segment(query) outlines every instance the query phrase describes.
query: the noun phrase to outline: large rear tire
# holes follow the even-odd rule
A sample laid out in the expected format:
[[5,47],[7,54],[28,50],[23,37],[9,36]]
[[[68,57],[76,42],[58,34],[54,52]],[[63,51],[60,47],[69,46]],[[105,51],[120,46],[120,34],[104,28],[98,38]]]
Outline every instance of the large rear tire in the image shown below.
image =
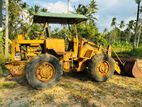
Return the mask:
[[103,82],[107,80],[109,79],[107,78],[109,78],[114,74],[115,68],[115,63],[113,59],[114,58],[112,58],[107,55],[98,55],[94,56],[91,60],[89,64],[89,65],[88,69],[89,67],[89,72],[93,79],[98,82]]
[[34,58],[27,64],[26,69],[26,77],[28,81],[28,82],[32,87],[36,89],[49,88],[56,84],[57,84],[57,83],[60,79],[63,73],[61,66],[58,59],[52,55],[48,54],[45,54],[38,56]]

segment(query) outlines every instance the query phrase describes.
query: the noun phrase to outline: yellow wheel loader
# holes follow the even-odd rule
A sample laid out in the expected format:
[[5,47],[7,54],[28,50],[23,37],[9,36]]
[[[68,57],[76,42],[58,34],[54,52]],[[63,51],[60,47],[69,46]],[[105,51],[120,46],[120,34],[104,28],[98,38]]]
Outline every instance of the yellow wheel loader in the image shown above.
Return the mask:
[[53,24],[51,23],[64,25],[66,24],[71,25],[75,25],[87,20],[85,16],[77,14],[73,14],[69,13],[68,14],[48,13],[40,13],[34,15],[34,19],[33,19],[35,23],[41,23],[45,24],[44,31],[40,33],[43,38],[38,40],[26,40],[24,39],[24,35],[18,35],[18,37],[16,40],[12,41],[12,49],[11,47],[12,55],[12,62],[6,65],[10,72],[13,77],[20,77],[25,76],[28,82],[32,87],[37,89],[46,88],[52,87],[54,85],[59,81],[63,73],[64,72],[68,72],[74,70],[77,72],[83,72],[86,68],[88,72],[91,78],[92,78],[96,81],[101,82],[105,81],[111,77],[114,73],[116,71],[120,74],[120,70],[118,65],[115,61],[111,56],[111,47],[110,47],[106,50],[92,42],[82,38],[79,40],[76,28],[73,36],[72,34],[72,39],[68,40],[68,48],[66,49],[65,43],[65,39],[53,38],[52,37],[49,32],[49,28],[48,24]]

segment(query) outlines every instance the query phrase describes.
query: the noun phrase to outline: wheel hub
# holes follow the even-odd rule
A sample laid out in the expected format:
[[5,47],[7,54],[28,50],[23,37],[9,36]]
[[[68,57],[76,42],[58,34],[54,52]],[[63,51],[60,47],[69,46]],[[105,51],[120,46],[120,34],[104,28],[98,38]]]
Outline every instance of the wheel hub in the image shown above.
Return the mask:
[[97,71],[99,71],[102,75],[106,75],[109,71],[109,65],[107,61],[102,61],[102,63],[101,61],[97,67]]
[[47,82],[53,78],[55,73],[55,70],[53,65],[47,62],[42,63],[40,66],[38,66],[36,73],[37,78],[41,81],[43,82]]

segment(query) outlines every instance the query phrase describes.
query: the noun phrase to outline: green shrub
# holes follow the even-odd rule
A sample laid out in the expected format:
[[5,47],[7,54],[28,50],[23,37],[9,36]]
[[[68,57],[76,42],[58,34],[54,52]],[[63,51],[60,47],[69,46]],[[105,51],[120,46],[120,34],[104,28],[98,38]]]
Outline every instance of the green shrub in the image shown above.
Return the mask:
[[142,58],[142,48],[136,48],[138,49],[134,49],[129,52],[130,56],[138,57]]
[[0,64],[5,64],[5,60],[6,61],[4,57],[4,55],[0,54]]

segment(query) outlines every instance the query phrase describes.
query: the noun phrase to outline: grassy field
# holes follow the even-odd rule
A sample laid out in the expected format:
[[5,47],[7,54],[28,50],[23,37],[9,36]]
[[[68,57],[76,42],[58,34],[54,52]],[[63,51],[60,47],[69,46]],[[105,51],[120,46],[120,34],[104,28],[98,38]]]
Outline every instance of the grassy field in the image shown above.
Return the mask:
[[142,79],[138,79],[134,78],[126,77],[115,75],[106,82],[100,83],[92,81],[87,75],[83,73],[79,74],[74,73],[76,74],[72,74],[64,76],[63,77],[59,83],[54,87],[50,89],[42,90],[35,90],[31,88],[27,83],[23,85],[13,81],[7,81],[3,78],[0,79],[0,107],[142,107]]

